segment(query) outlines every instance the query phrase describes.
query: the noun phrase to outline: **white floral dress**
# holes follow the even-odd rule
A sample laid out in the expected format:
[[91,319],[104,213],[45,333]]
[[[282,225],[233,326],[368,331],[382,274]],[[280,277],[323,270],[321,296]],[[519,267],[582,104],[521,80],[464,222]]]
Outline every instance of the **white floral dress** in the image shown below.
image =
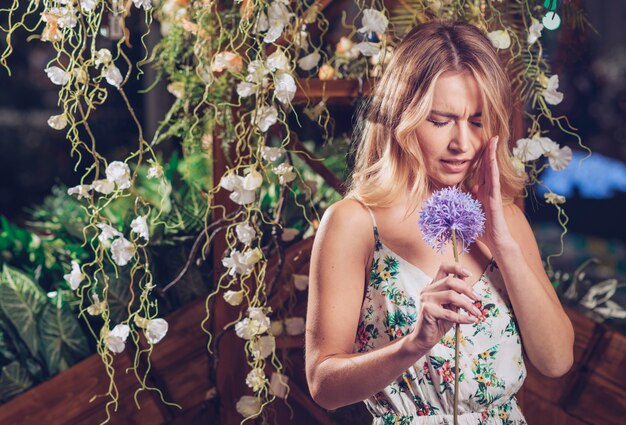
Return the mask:
[[[474,287],[480,298],[474,303],[484,314],[477,324],[460,325],[459,425],[527,425],[515,397],[526,376],[519,331],[501,274],[493,259]],[[381,242],[373,213],[368,207],[373,222],[376,244],[365,299],[362,306],[353,352],[366,352],[413,331],[419,310],[419,291],[433,280],[421,270],[399,256]],[[364,402],[374,417],[373,425],[432,425],[453,424],[454,376],[454,328],[452,328],[438,344],[393,382]]]

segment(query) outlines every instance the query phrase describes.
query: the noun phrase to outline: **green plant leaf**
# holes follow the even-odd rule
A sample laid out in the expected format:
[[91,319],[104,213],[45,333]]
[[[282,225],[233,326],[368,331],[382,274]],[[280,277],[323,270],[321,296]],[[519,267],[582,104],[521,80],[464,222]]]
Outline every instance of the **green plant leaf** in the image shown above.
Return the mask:
[[69,367],[78,361],[90,354],[88,343],[81,329],[77,320],[67,306],[58,307],[50,303],[45,306],[38,323],[38,327],[42,345],[42,353],[50,374],[53,375]]
[[5,401],[28,389],[34,385],[33,381],[26,370],[22,367],[18,361],[14,361],[1,369],[3,370],[0,375],[0,401]]
[[0,306],[6,318],[8,319],[18,332],[20,337],[28,347],[33,357],[37,358],[40,346],[39,336],[37,330],[37,322],[40,313],[47,302],[46,296],[40,288],[26,275],[4,264],[0,281]]

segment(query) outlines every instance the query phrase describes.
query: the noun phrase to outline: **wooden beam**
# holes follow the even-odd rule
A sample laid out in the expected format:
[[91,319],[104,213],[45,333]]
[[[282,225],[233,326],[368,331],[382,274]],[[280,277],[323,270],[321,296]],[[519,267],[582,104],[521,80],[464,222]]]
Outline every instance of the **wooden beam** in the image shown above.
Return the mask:
[[312,99],[334,99],[351,101],[361,96],[370,96],[375,81],[367,80],[360,84],[359,80],[331,80],[325,81],[317,79],[302,79],[297,82],[298,87],[292,103],[302,103]]

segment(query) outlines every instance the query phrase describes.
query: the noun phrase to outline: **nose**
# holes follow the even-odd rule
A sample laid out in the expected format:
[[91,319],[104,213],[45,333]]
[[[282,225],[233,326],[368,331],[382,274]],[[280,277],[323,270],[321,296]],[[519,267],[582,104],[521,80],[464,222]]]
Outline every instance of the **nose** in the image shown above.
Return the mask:
[[452,138],[449,144],[449,149],[457,152],[464,153],[468,151],[471,144],[471,132],[469,128],[469,122],[465,121],[457,121],[454,126],[454,131],[452,135]]

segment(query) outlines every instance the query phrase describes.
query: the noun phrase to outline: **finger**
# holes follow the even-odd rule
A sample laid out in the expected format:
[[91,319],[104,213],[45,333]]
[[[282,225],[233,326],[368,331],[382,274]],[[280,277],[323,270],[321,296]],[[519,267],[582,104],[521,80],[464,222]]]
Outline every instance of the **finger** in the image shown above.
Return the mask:
[[448,275],[453,274],[462,279],[471,276],[471,272],[465,268],[459,263],[453,262],[445,262],[441,264],[433,281],[435,283],[447,277]]
[[478,322],[478,318],[471,315],[463,314],[460,310],[455,312],[451,310],[443,308],[442,306],[434,304],[430,304],[428,308],[428,312],[433,316],[439,319],[442,319],[453,323],[466,324],[472,324]]
[[479,318],[483,313],[476,307],[475,307],[471,300],[465,296],[453,290],[447,290],[438,292],[425,294],[422,297],[424,302],[428,302],[443,306],[448,305],[463,309],[469,313]]
[[500,180],[499,169],[497,161],[497,149],[499,137],[497,135],[494,139],[493,144],[491,151],[490,170],[491,183],[491,187],[495,195],[500,193]]
[[464,295],[473,300],[478,300],[479,298],[478,294],[473,290],[473,286],[478,282],[472,283],[468,283],[461,280],[452,276],[448,276],[448,277],[441,281],[443,283],[439,286],[435,285],[435,288],[442,290],[453,290],[459,293]]

